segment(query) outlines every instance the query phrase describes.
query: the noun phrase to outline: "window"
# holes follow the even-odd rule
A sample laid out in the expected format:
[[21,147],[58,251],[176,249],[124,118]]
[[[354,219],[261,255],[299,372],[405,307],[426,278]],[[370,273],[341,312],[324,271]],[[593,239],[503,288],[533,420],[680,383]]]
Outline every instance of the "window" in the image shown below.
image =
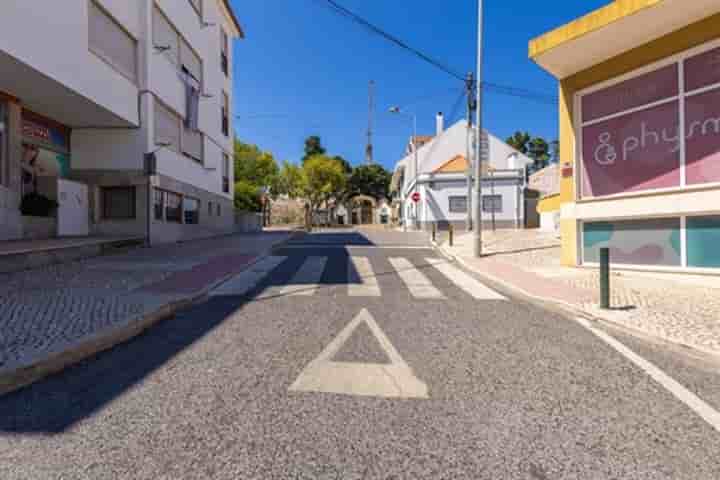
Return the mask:
[[213,215],[213,204],[210,200],[208,203],[208,215],[209,217]]
[[203,160],[203,136],[201,132],[186,127],[183,121],[182,148],[182,152],[187,156],[201,163]]
[[450,213],[467,213],[467,196],[450,196],[449,199],[449,209]]
[[203,75],[202,61],[189,44],[178,32],[165,15],[161,12],[159,8],[155,6],[153,14],[153,40],[154,46],[160,51],[174,64],[182,71],[190,75],[198,82],[201,88]]
[[229,75],[229,38],[227,34],[224,29],[220,28],[221,38],[221,68],[223,73],[227,76]]
[[588,91],[579,95],[581,109],[579,132],[582,150],[579,192],[581,197],[593,197],[666,188],[675,188],[720,181],[720,170],[717,166],[720,153],[720,47],[696,53],[683,53],[672,63]]
[[162,221],[164,217],[164,200],[165,192],[158,189],[154,189],[153,197],[154,201],[153,203],[154,209],[154,219]]
[[679,218],[661,219],[583,223],[583,258],[584,262],[598,263],[599,259],[599,249],[605,247],[610,249],[610,261],[615,264],[646,265],[681,266],[681,223]]
[[221,215],[221,206],[219,202],[216,206],[216,213],[219,218]]
[[181,121],[180,117],[166,107],[155,98],[155,141],[156,145],[169,144],[168,148],[170,148],[176,152],[180,152],[181,134]]
[[136,194],[135,187],[130,186],[128,187],[103,187],[101,191],[102,193],[102,205],[103,219],[110,220],[135,219],[136,215]]
[[183,200],[184,224],[199,224],[199,214],[200,204],[199,200],[188,197],[184,197]]
[[229,177],[230,161],[229,156],[225,153],[223,153],[222,174],[222,191],[225,193],[229,193],[230,189],[229,188]]
[[229,136],[229,108],[230,110],[229,102],[229,98],[226,92],[223,92],[222,98],[223,104],[221,109],[222,121],[222,132],[225,136]]
[[720,268],[720,238],[720,216],[708,217],[688,217],[686,222],[687,234],[687,262],[689,267],[714,268]]
[[190,3],[193,8],[202,19],[202,0],[189,0]]
[[482,195],[482,211],[489,213],[498,213],[502,212],[502,195]]
[[93,1],[89,1],[89,49],[108,63],[116,70],[134,83],[137,83],[137,42],[113,19]]
[[165,192],[165,206],[165,217],[167,222],[182,223],[182,198],[180,195],[170,192]]
[[199,88],[202,84],[203,71],[202,62],[200,58],[185,40],[181,38],[180,41],[180,64],[198,83]]

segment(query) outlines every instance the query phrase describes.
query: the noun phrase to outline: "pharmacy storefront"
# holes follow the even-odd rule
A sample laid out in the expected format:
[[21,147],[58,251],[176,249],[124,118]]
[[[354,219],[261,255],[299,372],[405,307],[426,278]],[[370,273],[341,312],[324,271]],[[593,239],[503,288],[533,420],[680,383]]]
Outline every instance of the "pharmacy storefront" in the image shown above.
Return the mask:
[[[531,58],[557,75],[561,82],[561,169],[561,229],[564,264],[595,266],[598,261],[600,248],[609,247],[613,265],[629,268],[720,273],[720,112],[720,40],[707,40],[707,30],[720,26],[720,18],[713,17],[683,29],[681,33],[670,33],[640,46],[628,45],[626,51],[607,51],[608,58],[597,57],[597,63],[566,77],[562,76],[561,70],[573,71],[572,67],[558,64],[557,52],[533,55],[533,48],[540,48],[531,42]],[[605,35],[618,36],[621,30],[638,27],[632,23],[632,12],[628,9],[628,17],[608,18],[605,27],[587,26],[597,42]],[[658,13],[658,20],[671,12],[647,9],[644,14]],[[565,42],[582,49],[582,37]],[[571,29],[577,30],[582,24],[574,24]],[[687,48],[677,49],[684,43]]]

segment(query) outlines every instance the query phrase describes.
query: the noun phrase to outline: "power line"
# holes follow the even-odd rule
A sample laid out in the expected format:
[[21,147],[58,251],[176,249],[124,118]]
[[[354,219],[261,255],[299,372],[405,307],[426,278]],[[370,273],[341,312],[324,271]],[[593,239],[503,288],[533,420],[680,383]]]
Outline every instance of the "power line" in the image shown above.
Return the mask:
[[[404,41],[389,33],[357,14],[344,7],[334,0],[317,0],[329,8],[334,12],[357,23],[372,33],[407,51],[426,62],[439,69],[456,79],[465,83],[466,77],[450,67],[438,60],[409,45]],[[552,95],[528,90],[521,88],[486,82],[483,82],[483,90],[493,93],[534,101],[539,103],[556,105],[558,101],[557,97]]]
[[371,32],[379,36],[401,48],[413,54],[428,63],[443,71],[453,77],[464,82],[464,76],[456,72],[446,65],[415,48],[389,33],[376,26],[353,12],[342,6],[333,0],[319,0],[328,4],[332,10],[348,18],[369,30]]

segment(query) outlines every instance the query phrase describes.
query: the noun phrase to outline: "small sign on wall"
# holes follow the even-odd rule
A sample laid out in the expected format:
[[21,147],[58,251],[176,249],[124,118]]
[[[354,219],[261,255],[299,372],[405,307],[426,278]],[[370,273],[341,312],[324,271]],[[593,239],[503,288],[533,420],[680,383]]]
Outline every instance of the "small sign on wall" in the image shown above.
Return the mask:
[[567,163],[565,164],[564,164],[561,170],[561,177],[564,178],[569,178],[573,177],[574,170],[572,164]]

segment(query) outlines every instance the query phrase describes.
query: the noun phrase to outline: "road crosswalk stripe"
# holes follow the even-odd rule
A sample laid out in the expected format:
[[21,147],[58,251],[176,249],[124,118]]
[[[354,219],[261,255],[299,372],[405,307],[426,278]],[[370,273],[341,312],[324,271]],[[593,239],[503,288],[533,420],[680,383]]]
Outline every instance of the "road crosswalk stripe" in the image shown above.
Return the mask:
[[246,270],[240,273],[215,289],[209,294],[212,296],[237,296],[244,295],[250,291],[264,279],[269,274],[288,258],[284,256],[270,256],[261,260]]
[[282,288],[279,293],[280,295],[303,296],[311,296],[316,293],[328,259],[328,257],[310,256],[306,260],[287,285]]
[[361,257],[348,257],[348,295],[354,297],[381,297],[381,291],[376,277],[372,269],[371,263],[367,257]]
[[424,299],[443,299],[446,297],[436,288],[435,288],[429,279],[409,261],[405,258],[399,257],[394,257],[388,259],[395,270],[407,287],[413,297]]
[[430,264],[461,289],[476,299],[481,300],[506,300],[506,298],[493,290],[487,287],[477,280],[453,265],[444,260],[435,258],[426,258],[425,261]]

